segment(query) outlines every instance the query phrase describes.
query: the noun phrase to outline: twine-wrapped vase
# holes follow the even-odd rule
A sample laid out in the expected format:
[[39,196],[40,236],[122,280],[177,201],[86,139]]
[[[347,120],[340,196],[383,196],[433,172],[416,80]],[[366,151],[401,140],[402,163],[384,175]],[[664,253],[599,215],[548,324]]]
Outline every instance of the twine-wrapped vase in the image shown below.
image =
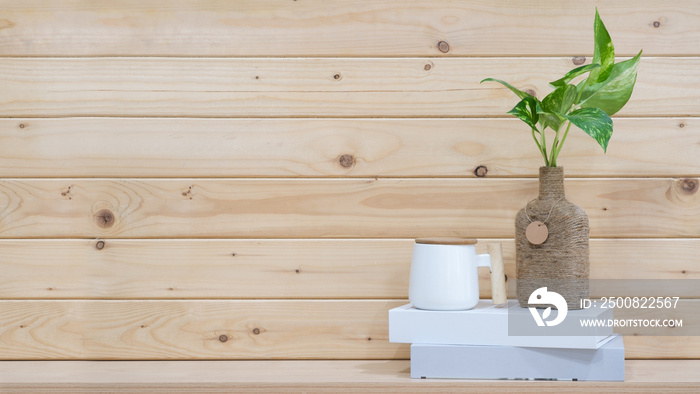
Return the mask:
[[564,190],[564,178],[563,167],[539,167],[539,197],[531,201],[517,213],[515,224],[517,295],[521,307],[535,306],[548,307],[552,305],[529,304],[529,299],[534,290],[544,286],[566,298],[568,309],[581,309],[581,299],[589,298],[589,223],[587,214],[583,209],[566,200]]

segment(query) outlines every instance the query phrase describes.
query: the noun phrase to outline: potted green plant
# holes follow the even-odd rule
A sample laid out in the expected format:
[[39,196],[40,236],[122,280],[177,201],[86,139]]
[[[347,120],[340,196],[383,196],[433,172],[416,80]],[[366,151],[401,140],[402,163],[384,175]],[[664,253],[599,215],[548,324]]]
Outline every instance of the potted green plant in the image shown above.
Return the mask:
[[532,137],[544,160],[544,164],[539,171],[539,197],[531,201],[517,214],[515,224],[517,294],[521,306],[528,306],[528,298],[536,288],[546,286],[564,297],[570,309],[580,309],[580,299],[588,297],[589,257],[589,231],[588,218],[584,210],[566,200],[563,185],[563,168],[558,165],[558,157],[573,125],[580,129],[595,139],[605,152],[613,132],[613,122],[610,116],[622,109],[631,96],[636,80],[638,66],[642,52],[630,59],[616,63],[612,40],[596,9],[594,24],[594,52],[592,63],[572,69],[561,78],[550,83],[554,90],[541,100],[501,80],[486,77],[482,82],[491,81],[501,83],[521,99],[509,113],[524,121],[531,130]]

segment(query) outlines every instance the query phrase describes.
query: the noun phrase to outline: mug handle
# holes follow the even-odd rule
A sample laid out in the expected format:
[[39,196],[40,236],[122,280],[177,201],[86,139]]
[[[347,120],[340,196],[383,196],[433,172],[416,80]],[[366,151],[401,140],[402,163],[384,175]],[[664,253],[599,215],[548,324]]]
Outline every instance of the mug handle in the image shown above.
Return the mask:
[[504,267],[502,255],[502,248],[500,243],[490,243],[486,246],[491,259],[491,280],[492,298],[493,304],[500,306],[506,306],[507,302],[507,294]]

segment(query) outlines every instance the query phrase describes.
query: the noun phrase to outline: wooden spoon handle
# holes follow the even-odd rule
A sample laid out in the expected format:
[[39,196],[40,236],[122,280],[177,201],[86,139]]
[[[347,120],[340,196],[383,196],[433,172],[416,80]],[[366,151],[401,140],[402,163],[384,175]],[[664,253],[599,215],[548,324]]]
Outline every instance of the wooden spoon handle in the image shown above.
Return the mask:
[[502,248],[500,243],[488,243],[487,247],[491,260],[491,277],[492,299],[494,304],[499,305],[505,305],[507,302],[507,294],[503,260],[502,255]]

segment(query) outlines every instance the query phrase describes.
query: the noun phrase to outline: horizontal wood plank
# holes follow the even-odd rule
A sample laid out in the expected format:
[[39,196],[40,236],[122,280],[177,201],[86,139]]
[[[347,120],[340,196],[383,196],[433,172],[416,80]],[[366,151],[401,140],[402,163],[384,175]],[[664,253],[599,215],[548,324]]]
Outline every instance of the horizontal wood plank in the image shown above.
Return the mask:
[[[407,298],[413,239],[350,239],[336,240],[300,239],[278,240],[233,240],[213,239],[191,240],[1,240],[0,279],[0,299],[110,299],[295,298],[403,299]],[[633,282],[638,279],[700,279],[700,239],[592,239],[591,244],[591,279],[623,279]],[[486,244],[499,242],[503,247],[506,276],[515,279],[514,244],[512,239],[485,239],[477,244],[477,253],[486,253]],[[491,285],[487,269],[481,269],[479,286],[481,298],[490,298]],[[513,285],[509,288],[511,296],[515,294]],[[616,294],[590,294],[594,297]]]
[[[71,359],[377,359],[409,359],[409,345],[388,343],[388,309],[407,303],[403,300],[365,300],[339,301],[317,300],[194,301],[190,300],[174,301],[0,301],[0,360]],[[700,356],[700,337],[625,337],[627,357],[679,358]]]
[[[570,58],[303,58],[0,58],[0,86],[4,87],[0,101],[0,117],[89,116],[252,117],[427,117],[435,116],[456,117],[504,116],[518,101],[508,89],[494,83],[479,84],[483,78],[493,77],[505,80],[522,89],[531,89],[542,98],[552,89],[547,85],[575,66]],[[700,115],[700,78],[696,71],[700,66],[700,57],[644,58],[641,62],[636,87],[629,104],[620,112],[620,116],[685,116]]]
[[[500,2],[435,0],[428,3],[387,0],[358,3],[345,1],[327,2],[320,0],[278,2],[249,0],[231,2],[182,0],[163,2],[155,0],[128,0],[55,3],[47,0],[4,1],[0,39],[0,56],[92,56],[96,55],[197,56],[406,56],[468,55],[473,56],[591,54],[593,50],[592,29],[594,10],[597,5],[614,41],[618,53],[633,54],[643,47],[646,53],[670,55],[698,54],[698,47],[686,44],[700,41],[696,27],[700,24],[700,8],[696,1],[688,0],[661,3],[648,0],[635,1],[634,5],[586,0],[573,4],[550,0],[534,2],[515,2],[504,8]],[[447,42],[449,48],[438,49],[439,41]]]
[[[239,119],[141,118],[25,118],[21,119],[0,119],[0,170],[5,177],[326,177],[398,176],[421,177],[447,176],[474,177],[481,165],[486,177],[536,177],[542,159],[526,127],[518,119],[354,119],[243,118]],[[623,176],[677,176],[700,177],[700,135],[698,118],[621,118],[615,120],[615,132],[605,155],[593,138],[577,129],[570,133],[559,161],[565,168],[568,177]]]
[[625,359],[700,359],[700,341],[698,336],[624,336],[625,354]]
[[[148,180],[36,179],[0,181],[0,238],[74,238],[78,237],[177,238],[406,238],[450,236],[506,238],[513,236],[513,219],[518,211],[537,195],[537,179],[458,179],[444,178],[422,179],[334,179],[154,179]],[[627,179],[572,179],[565,182],[568,198],[586,210],[590,219],[591,237],[698,237],[700,233],[700,197],[698,179],[631,178]]]
[[404,392],[448,393],[471,391],[513,393],[525,391],[536,391],[542,393],[575,392],[623,392],[696,391],[700,386],[700,380],[695,372],[700,366],[699,360],[629,360],[625,362],[625,382],[561,381],[516,381],[425,379],[410,379],[410,362],[406,360],[354,360],[320,361],[298,360],[294,361],[136,361],[128,363],[118,362],[42,361],[0,362],[0,388],[16,392],[97,392],[101,391],[170,393],[185,392],[229,393],[235,391],[283,393],[289,392],[322,393],[335,392],[369,393]]
[[320,358],[327,359],[349,359],[408,358],[408,345],[388,343],[388,310],[406,302],[377,300],[367,301],[296,301],[292,300],[258,301],[77,301],[0,301],[0,359],[300,359]]

